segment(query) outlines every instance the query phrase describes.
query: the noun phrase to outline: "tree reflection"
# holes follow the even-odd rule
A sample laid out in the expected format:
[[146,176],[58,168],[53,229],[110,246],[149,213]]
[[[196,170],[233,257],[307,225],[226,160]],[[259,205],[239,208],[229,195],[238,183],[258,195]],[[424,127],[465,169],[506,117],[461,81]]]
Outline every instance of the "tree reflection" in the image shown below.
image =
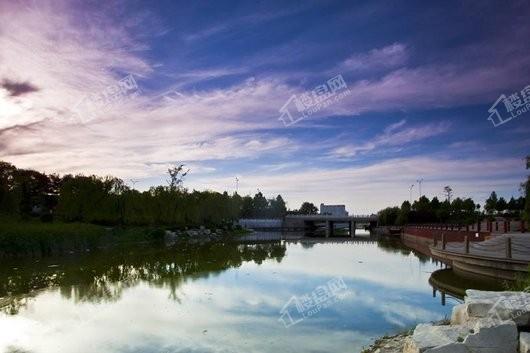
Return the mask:
[[254,244],[213,243],[205,245],[182,245],[177,249],[145,248],[133,248],[125,250],[117,250],[75,258],[66,258],[54,263],[50,260],[35,263],[27,262],[9,266],[3,266],[0,270],[0,307],[3,312],[13,315],[26,306],[36,290],[57,287],[62,296],[76,302],[88,302],[95,303],[116,301],[120,299],[124,290],[143,282],[156,287],[169,289],[169,298],[179,302],[178,289],[186,281],[217,274],[227,269],[241,266],[245,262],[252,261],[259,265],[269,258],[281,262],[286,253],[286,246],[280,243]]

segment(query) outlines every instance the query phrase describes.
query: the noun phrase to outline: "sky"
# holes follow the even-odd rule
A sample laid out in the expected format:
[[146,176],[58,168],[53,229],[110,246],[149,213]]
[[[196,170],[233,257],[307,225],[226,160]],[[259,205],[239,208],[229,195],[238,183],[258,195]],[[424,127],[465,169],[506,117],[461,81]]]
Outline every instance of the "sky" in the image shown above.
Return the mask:
[[443,187],[450,184],[456,197],[471,197],[481,204],[493,190],[505,198],[520,196],[520,184],[527,175],[524,158],[530,152],[530,88],[530,22],[530,3],[524,1],[363,1],[43,1],[0,0],[0,160],[49,173],[113,175],[124,179],[130,186],[143,190],[166,182],[167,168],[183,163],[191,170],[184,183],[188,188],[253,194],[260,190],[269,198],[281,194],[293,210],[303,202],[345,204],[350,213],[363,214],[419,197],[420,193],[426,196],[444,198]]

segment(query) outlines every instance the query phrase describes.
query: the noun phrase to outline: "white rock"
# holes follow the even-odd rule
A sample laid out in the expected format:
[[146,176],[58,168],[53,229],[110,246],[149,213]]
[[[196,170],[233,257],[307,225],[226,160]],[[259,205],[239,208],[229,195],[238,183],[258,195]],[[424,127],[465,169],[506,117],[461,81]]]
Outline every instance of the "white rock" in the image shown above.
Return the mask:
[[403,353],[517,353],[518,340],[517,331],[517,327],[513,321],[497,322],[486,318],[469,321],[462,325],[441,326],[423,325],[418,325],[412,336],[407,339],[404,348]]
[[530,293],[520,292],[493,292],[487,291],[467,290],[464,304],[465,309],[459,307],[453,311],[452,319],[452,323],[460,324],[473,319],[482,318],[488,318],[499,321],[512,320],[519,326],[525,326],[530,324]]
[[474,327],[474,333],[467,336],[463,343],[468,347],[471,352],[517,353],[518,341],[518,335],[516,323],[512,321],[506,321],[501,323],[486,319],[477,320]]
[[530,333],[525,332],[521,332],[519,338],[519,353],[530,353]]
[[457,325],[462,324],[466,322],[468,318],[467,315],[467,306],[464,304],[461,304],[454,306],[452,310],[451,321],[451,325]]
[[470,352],[467,347],[460,343],[452,343],[446,345],[433,348],[426,351],[424,352],[427,353],[470,353]]
[[434,326],[431,324],[421,324],[416,327],[412,336],[407,339],[404,346],[403,353],[415,353],[430,352],[431,348],[439,347],[458,342],[459,337],[462,339],[468,334],[469,330],[468,328],[460,325],[454,326]]

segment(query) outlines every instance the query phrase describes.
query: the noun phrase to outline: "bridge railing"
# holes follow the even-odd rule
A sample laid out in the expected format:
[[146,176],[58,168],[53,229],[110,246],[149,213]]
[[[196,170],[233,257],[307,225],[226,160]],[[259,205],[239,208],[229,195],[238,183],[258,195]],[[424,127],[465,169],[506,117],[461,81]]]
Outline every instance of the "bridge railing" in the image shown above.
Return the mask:
[[288,215],[285,217],[294,218],[309,218],[314,217],[312,218],[329,217],[333,217],[342,218],[340,217],[349,218],[354,218],[367,219],[374,220],[374,221],[378,220],[378,216],[376,215],[356,215],[338,216],[323,214],[315,214],[307,215],[298,214],[294,215]]

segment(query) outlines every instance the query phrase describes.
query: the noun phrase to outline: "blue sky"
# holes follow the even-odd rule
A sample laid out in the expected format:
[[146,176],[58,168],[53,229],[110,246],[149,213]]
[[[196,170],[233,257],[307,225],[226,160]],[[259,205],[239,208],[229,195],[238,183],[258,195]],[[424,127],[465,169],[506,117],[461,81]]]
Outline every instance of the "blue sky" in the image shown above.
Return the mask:
[[[238,176],[240,194],[254,193],[259,189],[271,198],[281,192],[291,208],[297,208],[302,201],[344,203],[352,213],[372,212],[410,198],[409,187],[414,184],[412,197],[418,197],[417,179],[423,178],[422,193],[441,198],[444,185],[452,185],[456,196],[472,197],[481,203],[493,189],[505,197],[519,196],[519,183],[525,179],[524,158],[530,147],[530,111],[496,127],[488,120],[490,108],[499,96],[519,93],[530,84],[530,6],[527,2],[449,1],[441,2],[409,1],[394,3],[379,1],[241,1],[183,2],[99,1],[0,1],[0,159],[25,167],[51,172],[111,174],[124,178],[129,184],[142,189],[165,182],[164,172],[170,165],[183,162],[192,169],[186,181],[189,188],[234,191]],[[349,94],[334,100],[316,113],[287,127],[280,121],[281,109],[292,96],[298,99],[339,74]],[[109,98],[128,74],[136,83],[116,99]]]

